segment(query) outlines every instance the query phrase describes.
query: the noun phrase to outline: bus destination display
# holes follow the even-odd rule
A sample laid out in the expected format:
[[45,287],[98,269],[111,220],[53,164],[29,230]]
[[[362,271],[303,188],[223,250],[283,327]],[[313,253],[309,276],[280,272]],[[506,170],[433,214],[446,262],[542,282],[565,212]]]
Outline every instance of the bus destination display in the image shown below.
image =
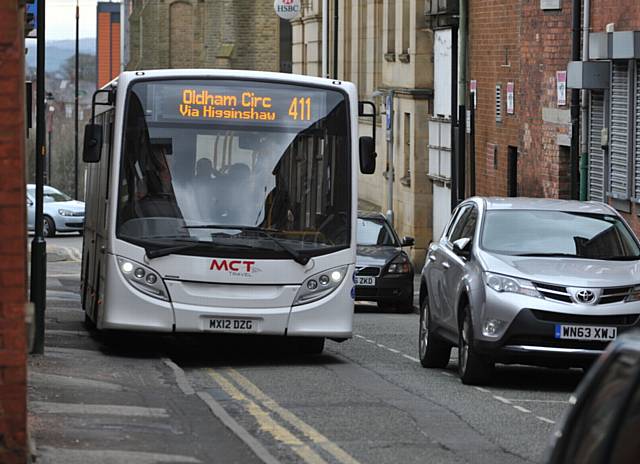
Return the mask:
[[206,86],[159,84],[154,86],[152,99],[155,103],[154,108],[163,108],[158,112],[153,110],[155,120],[187,120],[203,122],[263,123],[284,124],[290,126],[307,126],[326,115],[326,93],[317,90],[292,86],[275,85],[271,87],[225,86]]

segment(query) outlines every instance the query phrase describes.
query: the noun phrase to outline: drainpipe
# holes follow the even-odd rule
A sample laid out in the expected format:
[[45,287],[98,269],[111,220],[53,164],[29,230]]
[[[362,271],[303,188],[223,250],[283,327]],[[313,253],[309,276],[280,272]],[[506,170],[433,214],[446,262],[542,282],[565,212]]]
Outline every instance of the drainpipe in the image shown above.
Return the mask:
[[329,0],[322,0],[322,48],[321,52],[322,54],[322,66],[321,77],[325,78],[329,78],[328,71],[328,50],[329,42],[328,44],[329,28]]
[[387,190],[387,209],[386,216],[388,221],[394,225],[393,198],[394,168],[394,115],[394,91],[392,88],[387,95],[386,100],[386,108],[387,126],[386,130],[387,150],[387,168],[386,172]]
[[[584,201],[588,199],[588,120],[588,98],[589,94],[586,89],[581,89],[581,122],[580,145],[580,160],[579,164],[580,176],[580,200]],[[583,23],[582,46],[582,61],[588,61],[589,57],[589,42],[590,20],[590,0],[583,0]]]
[[458,178],[458,202],[464,201],[466,194],[466,181],[465,177],[466,169],[466,133],[465,126],[466,114],[465,110],[466,92],[467,68],[467,0],[459,0],[459,18],[458,41],[458,76],[457,99],[459,107],[458,136],[457,158],[458,162],[458,170],[457,174]]
[[[571,122],[571,132],[570,169],[569,177],[570,181],[570,199],[579,199],[579,161],[578,157],[580,148],[579,146],[580,102],[580,91],[577,89],[572,89],[571,94],[571,104],[570,108]],[[580,34],[581,20],[580,16],[581,4],[581,0],[572,0],[572,44],[571,61],[580,61]]]

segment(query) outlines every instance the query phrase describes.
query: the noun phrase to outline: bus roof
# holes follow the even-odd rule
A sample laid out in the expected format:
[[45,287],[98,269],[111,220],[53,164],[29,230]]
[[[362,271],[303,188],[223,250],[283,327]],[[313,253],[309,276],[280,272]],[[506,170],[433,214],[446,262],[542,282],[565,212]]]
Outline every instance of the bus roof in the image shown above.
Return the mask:
[[270,80],[296,84],[308,84],[333,87],[349,90],[355,90],[354,84],[344,81],[297,74],[273,72],[227,69],[162,69],[158,70],[147,70],[127,71],[123,72],[116,78],[102,88],[108,88],[122,85],[127,86],[129,83],[138,79],[169,78],[177,79],[184,78],[221,78],[244,79]]

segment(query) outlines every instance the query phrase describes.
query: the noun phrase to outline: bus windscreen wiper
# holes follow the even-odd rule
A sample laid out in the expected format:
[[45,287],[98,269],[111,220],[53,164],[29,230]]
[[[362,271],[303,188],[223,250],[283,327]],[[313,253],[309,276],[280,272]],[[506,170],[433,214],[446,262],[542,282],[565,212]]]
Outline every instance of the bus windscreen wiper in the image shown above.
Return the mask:
[[268,231],[260,227],[252,226],[232,225],[210,224],[204,224],[202,225],[187,225],[182,227],[186,229],[210,229],[229,230],[252,231],[257,232],[275,243],[283,250],[290,255],[295,262],[302,265],[306,265],[310,259],[308,256],[304,256],[284,243],[279,239],[270,234]]
[[211,242],[199,241],[184,241],[189,242],[182,245],[169,246],[157,248],[153,248],[145,247],[146,255],[149,259],[152,259],[191,250],[197,248],[211,246],[219,247],[248,248],[252,248],[248,246],[236,244],[233,245],[210,241]]

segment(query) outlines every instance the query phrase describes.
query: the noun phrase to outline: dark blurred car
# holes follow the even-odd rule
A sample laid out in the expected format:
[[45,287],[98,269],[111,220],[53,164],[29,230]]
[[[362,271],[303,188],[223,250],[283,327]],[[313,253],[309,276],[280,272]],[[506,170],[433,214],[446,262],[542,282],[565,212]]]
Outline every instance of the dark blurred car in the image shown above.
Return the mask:
[[399,312],[411,312],[413,308],[413,285],[414,269],[409,257],[401,248],[414,245],[414,238],[405,236],[401,242],[393,228],[381,213],[359,212],[357,223],[357,248],[356,271],[354,277],[356,300],[377,302],[379,308],[385,310],[394,309]]
[[624,334],[611,343],[585,377],[570,400],[573,405],[567,412],[552,438],[552,446],[548,452],[546,461],[550,464],[564,464],[575,463],[594,464],[598,463],[633,464],[640,462],[640,332],[635,331]]

